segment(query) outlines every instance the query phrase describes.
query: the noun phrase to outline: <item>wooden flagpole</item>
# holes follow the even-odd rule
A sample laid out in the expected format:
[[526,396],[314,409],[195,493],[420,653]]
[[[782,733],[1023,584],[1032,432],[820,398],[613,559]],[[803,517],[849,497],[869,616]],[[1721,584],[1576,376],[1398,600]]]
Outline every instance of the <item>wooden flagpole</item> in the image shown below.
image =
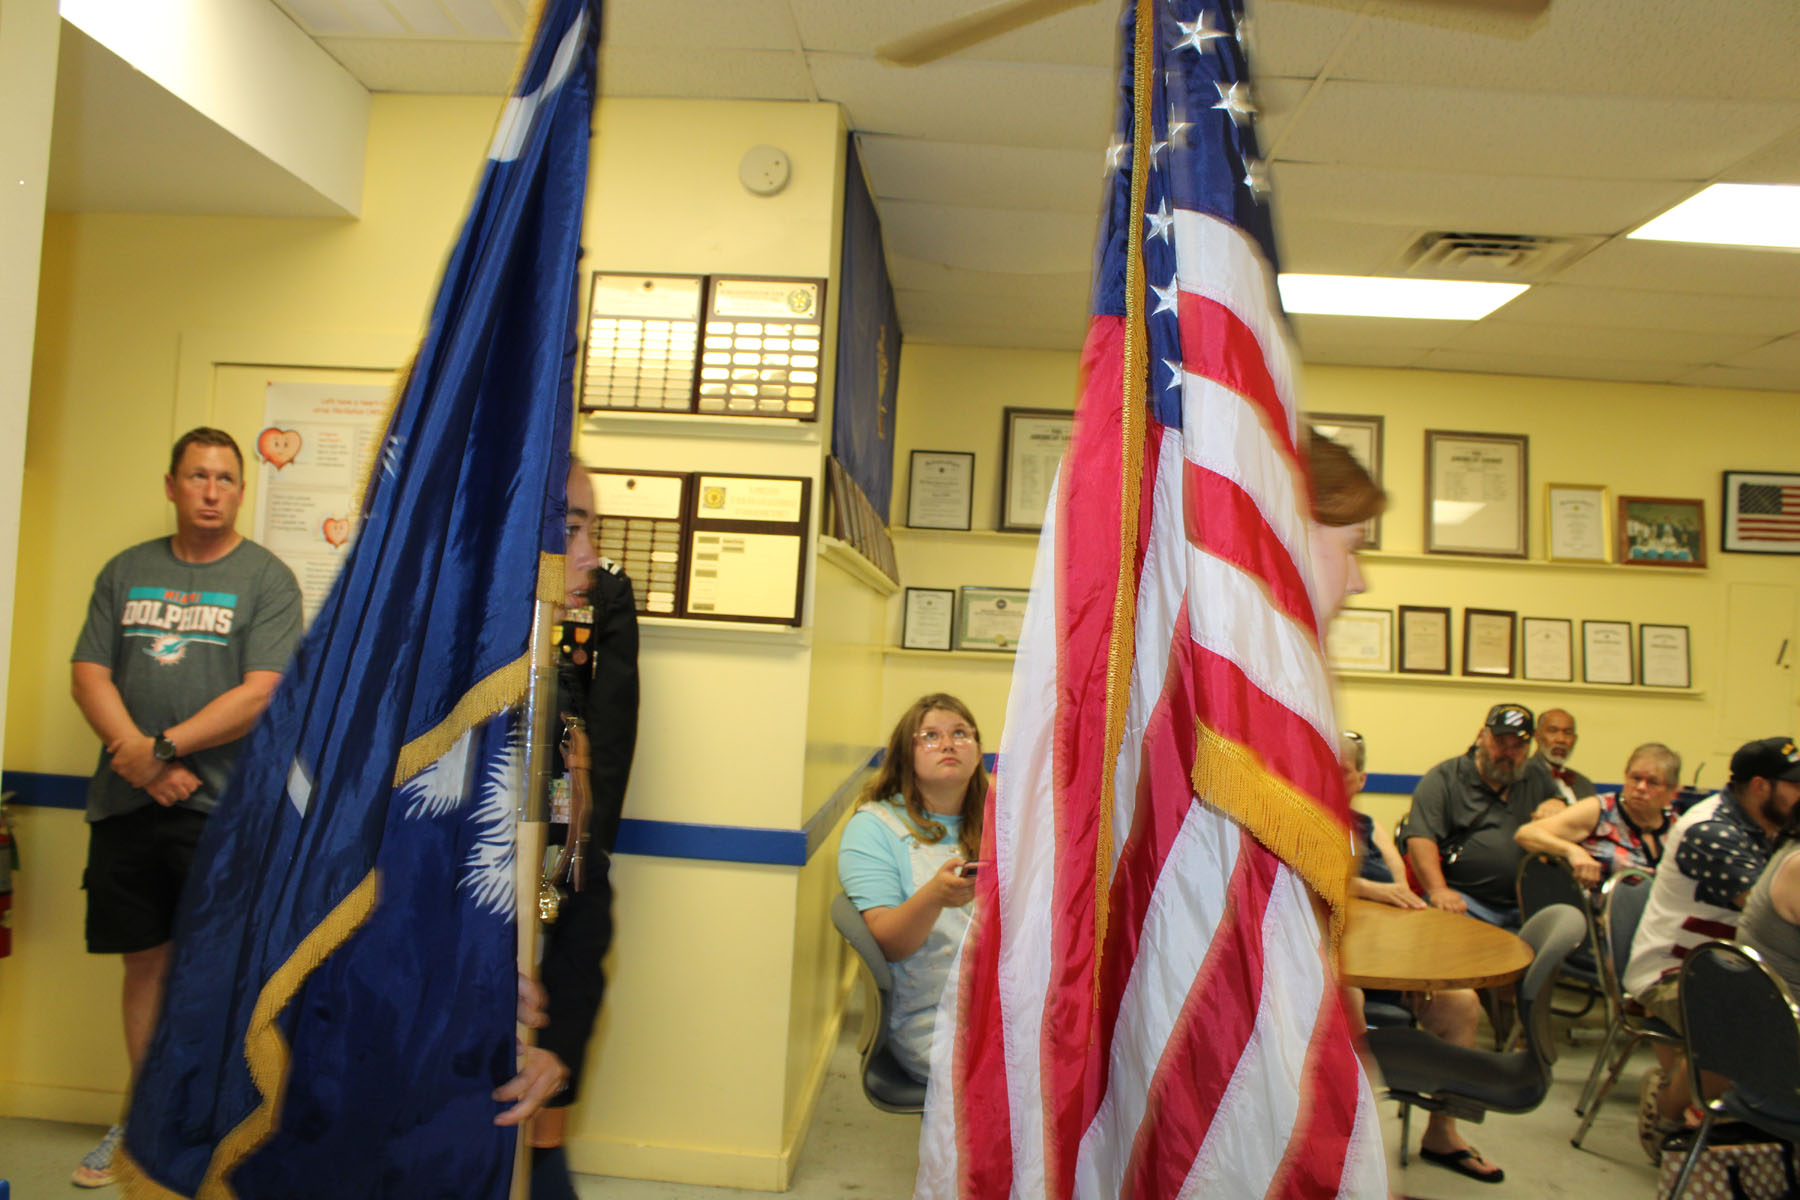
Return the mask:
[[[525,783],[516,812],[516,910],[518,971],[523,975],[536,980],[540,926],[538,903],[547,840],[549,784],[555,747],[554,731],[557,717],[556,676],[554,661],[556,605],[540,600],[536,606],[529,645],[529,673],[522,733],[525,739]],[[528,1200],[530,1177],[530,1150],[525,1123],[518,1127],[511,1200]],[[534,1034],[521,1025],[518,1036],[528,1044]]]

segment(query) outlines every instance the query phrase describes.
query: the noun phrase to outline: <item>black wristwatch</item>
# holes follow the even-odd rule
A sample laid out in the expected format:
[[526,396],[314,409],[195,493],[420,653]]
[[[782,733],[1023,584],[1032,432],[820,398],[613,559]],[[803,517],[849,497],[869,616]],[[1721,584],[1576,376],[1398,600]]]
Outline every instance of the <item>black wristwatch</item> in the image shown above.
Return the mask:
[[159,733],[154,737],[153,750],[153,755],[156,760],[166,763],[175,761],[179,755],[175,746],[163,733]]

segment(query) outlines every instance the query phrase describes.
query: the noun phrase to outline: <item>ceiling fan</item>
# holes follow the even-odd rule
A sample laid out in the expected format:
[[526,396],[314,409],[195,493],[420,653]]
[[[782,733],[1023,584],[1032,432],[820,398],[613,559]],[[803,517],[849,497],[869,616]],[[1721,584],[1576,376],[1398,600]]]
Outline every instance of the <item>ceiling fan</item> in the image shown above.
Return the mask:
[[[889,65],[916,66],[937,60],[1061,12],[1098,2],[1094,0],[1006,0],[886,43],[875,50],[876,59]],[[1552,0],[1299,0],[1299,2],[1420,22],[1468,27],[1473,20],[1480,23],[1481,31],[1524,36],[1547,11]]]

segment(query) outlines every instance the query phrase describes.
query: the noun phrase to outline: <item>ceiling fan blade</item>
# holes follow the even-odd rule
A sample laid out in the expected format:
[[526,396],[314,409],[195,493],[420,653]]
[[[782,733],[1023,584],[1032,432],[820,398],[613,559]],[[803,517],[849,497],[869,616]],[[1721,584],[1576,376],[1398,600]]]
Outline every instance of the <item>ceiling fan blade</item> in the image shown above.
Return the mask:
[[928,63],[1069,9],[1092,3],[1096,0],[1005,0],[987,8],[892,41],[876,49],[875,57],[883,63],[900,66],[915,66]]
[[1512,37],[1524,37],[1537,27],[1548,13],[1552,0],[1297,0],[1302,3],[1360,13],[1372,16],[1405,20],[1480,33],[1494,33]]

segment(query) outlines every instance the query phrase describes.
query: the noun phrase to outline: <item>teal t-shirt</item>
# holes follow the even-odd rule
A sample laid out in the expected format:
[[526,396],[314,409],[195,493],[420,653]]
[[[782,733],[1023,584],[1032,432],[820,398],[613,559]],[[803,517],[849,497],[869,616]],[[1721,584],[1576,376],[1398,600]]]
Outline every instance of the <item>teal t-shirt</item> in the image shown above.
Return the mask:
[[[176,558],[166,537],[143,543],[117,554],[99,573],[72,660],[107,666],[127,710],[140,731],[152,736],[185,720],[255,670],[284,670],[302,630],[301,591],[290,569],[266,549],[246,539],[225,556],[210,563],[189,563]],[[153,802],[112,770],[103,748],[86,797],[89,822],[125,813]],[[180,755],[203,783],[181,806],[210,812],[230,776],[241,741]]]
[[[859,811],[852,815],[841,838],[838,861],[840,883],[845,893],[859,911],[880,907],[896,907],[910,897],[914,890],[907,843],[872,813]],[[960,837],[962,816],[932,815],[946,830],[943,842],[955,845]],[[895,797],[885,802],[902,823],[911,826],[904,804]]]

